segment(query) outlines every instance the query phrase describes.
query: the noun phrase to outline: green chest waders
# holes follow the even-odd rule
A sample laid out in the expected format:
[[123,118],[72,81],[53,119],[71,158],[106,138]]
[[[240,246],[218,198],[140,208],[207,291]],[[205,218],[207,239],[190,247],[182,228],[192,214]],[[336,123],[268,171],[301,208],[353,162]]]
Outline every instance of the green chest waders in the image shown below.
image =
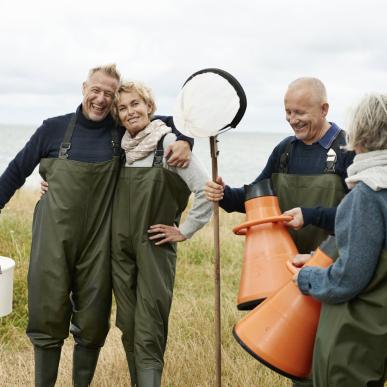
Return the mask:
[[67,159],[67,151],[71,146],[70,142],[76,121],[75,114],[67,129],[58,158],[42,159],[40,165],[40,174],[48,182],[49,190],[36,205],[33,222],[31,254],[28,278],[28,298],[29,318],[27,333],[35,347],[35,370],[36,386],[54,386],[56,377],[61,347],[70,330],[77,344],[74,353],[74,382],[76,386],[87,386],[91,380],[98,356],[99,348],[103,345],[108,332],[111,303],[111,269],[110,254],[111,204],[120,164],[116,130],[112,130],[112,140],[114,155],[111,161],[96,163],[86,163]]
[[[288,142],[285,146],[284,151],[280,157],[277,167],[277,173],[272,174],[272,180],[273,186],[278,197],[281,210],[284,211],[298,207],[310,208],[319,207],[323,207],[328,208],[337,206],[345,195],[344,183],[341,177],[336,173],[337,154],[341,152],[341,144],[346,141],[344,131],[340,130],[336,135],[327,151],[326,157],[325,168],[320,174],[306,175],[288,174],[288,166],[294,147],[294,143]],[[298,249],[299,253],[309,253],[317,248],[323,240],[327,238],[328,234],[326,231],[316,226],[309,225],[297,231],[289,229],[291,235]]]
[[[313,208],[319,206],[328,208],[337,206],[345,195],[342,179],[338,175],[334,174],[308,175],[309,176],[280,173],[272,174],[272,180],[274,189],[278,197],[281,210],[284,211],[297,207]],[[317,248],[323,240],[327,239],[328,233],[324,230],[313,225],[309,225],[297,231],[289,229],[291,235],[298,249],[299,253],[309,253]]]
[[151,167],[126,167],[121,170],[113,206],[112,245],[112,261],[113,287],[117,305],[117,325],[123,333],[122,338],[128,362],[132,385],[143,387],[155,387],[160,385],[163,366],[163,359],[167,338],[168,320],[172,299],[176,261],[176,245],[168,243],[158,246],[149,239],[148,228],[154,224],[177,225],[182,212],[187,204],[190,192],[184,181],[176,174],[159,165]]
[[[279,167],[280,173],[275,173],[271,176],[274,189],[278,197],[281,210],[284,211],[298,207],[312,208],[320,206],[325,208],[336,207],[345,195],[344,185],[340,176],[334,173],[337,158],[335,151],[333,159],[327,151],[327,157],[325,169],[325,173],[317,175],[299,175],[287,173],[287,165],[292,146],[289,144],[285,152],[281,157],[281,161]],[[323,240],[327,238],[328,232],[318,227],[309,225],[297,231],[288,229],[297,247],[299,253],[309,253],[317,248]],[[293,381],[293,387],[313,387],[312,380],[307,379],[303,381]],[[335,139],[332,144],[332,148],[337,148]]]
[[[321,206],[326,208],[337,206],[345,194],[344,188],[341,178],[335,174],[327,174],[306,176],[280,173],[271,175],[274,189],[278,196],[281,211],[285,211],[297,207],[314,207]],[[317,248],[323,240],[327,238],[328,232],[316,226],[309,225],[297,231],[288,229],[298,249],[299,253],[309,253]],[[293,387],[313,387],[312,381],[308,379],[304,381],[293,381]]]
[[384,385],[384,380],[387,376],[387,250],[383,250],[373,278],[365,290],[355,298],[348,302],[334,305],[324,304],[321,311],[320,322],[316,338],[313,359],[313,378],[315,387],[380,387]]

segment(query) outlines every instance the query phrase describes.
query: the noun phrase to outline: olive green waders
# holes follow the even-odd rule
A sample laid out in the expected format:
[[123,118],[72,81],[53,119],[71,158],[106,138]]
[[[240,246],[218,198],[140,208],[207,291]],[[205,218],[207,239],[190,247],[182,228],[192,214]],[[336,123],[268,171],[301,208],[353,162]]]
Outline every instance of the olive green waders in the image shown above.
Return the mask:
[[172,299],[176,261],[176,245],[169,243],[157,246],[154,241],[149,241],[148,226],[155,224],[178,224],[181,212],[186,208],[190,192],[184,181],[176,174],[157,164],[159,166],[147,167],[125,167],[121,171],[117,186],[113,207],[112,244],[112,266],[114,295],[117,303],[117,325],[122,332],[122,340],[127,357],[132,386],[147,387],[160,387],[162,370],[164,363],[163,358],[166,345],[168,329],[168,320]]
[[104,342],[109,329],[109,321],[111,306],[111,275],[110,252],[111,204],[120,163],[115,131],[112,143],[116,156],[110,161],[99,163],[89,163],[67,160],[67,154],[76,119],[74,115],[66,132],[58,158],[42,159],[40,165],[40,174],[49,183],[49,190],[36,205],[33,222],[31,254],[28,278],[28,298],[29,318],[27,333],[35,348],[35,385],[41,387],[55,386],[61,349],[64,339],[68,337],[69,327],[76,343],[73,356],[73,382],[76,387],[89,386],[94,373],[100,349]]
[[313,361],[313,379],[315,387],[380,387],[384,385],[387,368],[387,250],[384,250],[381,255],[373,278],[365,290],[352,300],[348,302],[334,305],[323,304],[320,319],[314,350]]
[[[319,206],[328,208],[337,206],[345,194],[344,188],[342,180],[338,175],[330,173],[318,175],[300,175],[281,173],[272,174],[272,180],[274,189],[278,197],[281,210],[284,211],[297,207],[302,207],[311,208]],[[317,248],[323,240],[329,236],[328,232],[316,226],[309,225],[297,231],[288,229],[300,253],[309,253]],[[311,380],[305,380],[303,381],[294,381],[293,386],[302,387],[314,386]]]
[[[286,211],[293,208],[300,207],[311,208],[319,206],[327,208],[336,207],[345,195],[345,191],[341,177],[335,174],[307,175],[298,175],[278,173],[272,175],[272,180],[274,189],[278,197],[281,210]],[[327,238],[329,234],[327,231],[313,225],[309,225],[296,231],[288,229],[298,249],[299,253],[309,253],[317,248],[323,240]]]

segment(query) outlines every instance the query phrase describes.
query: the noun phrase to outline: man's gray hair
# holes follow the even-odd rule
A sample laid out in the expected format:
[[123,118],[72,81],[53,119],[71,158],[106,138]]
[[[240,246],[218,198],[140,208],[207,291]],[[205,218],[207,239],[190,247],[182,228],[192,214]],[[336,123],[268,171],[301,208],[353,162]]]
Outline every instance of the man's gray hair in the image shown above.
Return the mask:
[[121,81],[121,77],[120,73],[117,68],[116,64],[109,64],[105,65],[99,66],[93,68],[89,70],[88,76],[88,80],[97,72],[102,72],[107,75],[115,79],[120,83]]
[[317,78],[311,77],[300,77],[302,78],[298,78],[290,83],[288,87],[288,90],[295,89],[303,87],[308,87],[313,93],[318,101],[319,102],[323,103],[327,103],[327,94],[325,86],[322,81]]

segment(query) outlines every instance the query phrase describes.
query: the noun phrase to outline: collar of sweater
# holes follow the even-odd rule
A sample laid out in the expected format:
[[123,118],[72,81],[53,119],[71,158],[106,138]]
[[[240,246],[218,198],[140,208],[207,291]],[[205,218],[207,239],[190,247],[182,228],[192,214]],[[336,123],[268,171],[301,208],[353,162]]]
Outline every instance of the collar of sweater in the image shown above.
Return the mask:
[[115,122],[111,115],[109,113],[106,118],[101,121],[92,121],[85,117],[82,111],[82,105],[79,105],[76,111],[77,119],[77,121],[80,125],[89,129],[97,129],[106,127],[110,128],[111,127],[115,124]]

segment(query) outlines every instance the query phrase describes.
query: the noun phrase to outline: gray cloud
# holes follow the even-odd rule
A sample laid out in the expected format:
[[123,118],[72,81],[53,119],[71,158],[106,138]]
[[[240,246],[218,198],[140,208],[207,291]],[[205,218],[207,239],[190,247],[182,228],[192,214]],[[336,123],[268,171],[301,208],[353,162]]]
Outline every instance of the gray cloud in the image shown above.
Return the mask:
[[343,125],[350,105],[364,93],[371,90],[386,91],[387,81],[387,53],[385,39],[387,28],[385,21],[387,5],[379,0],[327,2],[320,0],[279,0],[265,3],[248,1],[174,0],[154,1],[140,3],[112,0],[108,3],[88,0],[80,2],[42,0],[34,2],[25,0],[17,2],[1,2],[0,9],[2,20],[0,27],[0,123],[39,124],[42,118],[74,110],[81,99],[80,88],[89,68],[101,63],[116,62],[126,77],[142,80],[152,87],[156,95],[160,113],[171,113],[174,103],[174,99],[183,82],[192,73],[204,67],[220,67],[232,73],[244,87],[248,98],[248,109],[240,127],[246,130],[288,130],[283,114],[282,100],[284,91],[291,80],[300,76],[311,75],[319,77],[326,83],[331,105],[330,118]]

